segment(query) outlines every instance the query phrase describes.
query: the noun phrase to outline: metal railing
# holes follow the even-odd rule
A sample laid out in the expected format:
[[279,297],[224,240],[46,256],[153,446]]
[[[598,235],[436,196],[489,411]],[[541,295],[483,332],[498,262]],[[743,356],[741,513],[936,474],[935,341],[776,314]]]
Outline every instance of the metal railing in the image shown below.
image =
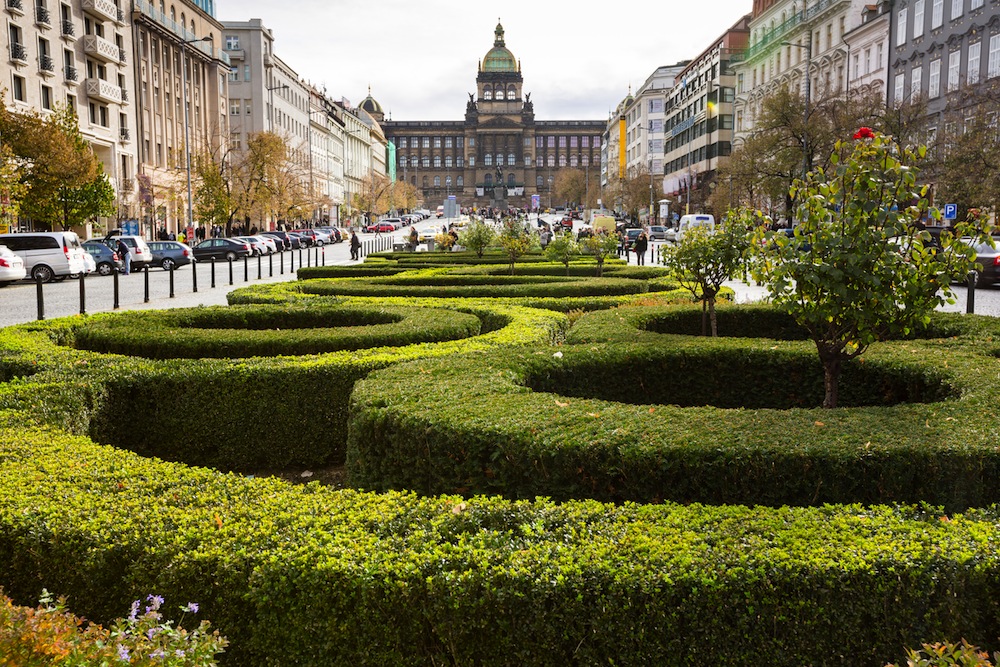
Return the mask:
[[792,16],[772,30],[765,32],[762,38],[746,49],[745,59],[752,59],[786,37],[789,32],[794,28],[813,19],[819,14],[833,6],[846,0],[818,0],[815,4]]
[[39,66],[40,70],[48,72],[54,72],[54,62],[51,56],[43,54],[39,58]]
[[36,5],[35,9],[36,23],[43,25],[50,25],[51,20],[51,16],[49,10],[45,7],[40,5]]
[[72,22],[68,20],[62,20],[61,23],[61,34],[65,36],[75,36],[75,28]]
[[78,73],[76,68],[72,66],[64,66],[64,75],[66,80],[74,82],[78,80]]
[[15,10],[23,12],[23,7],[22,0],[6,0],[6,8]]
[[10,56],[12,60],[27,62],[27,53],[24,45],[17,43],[12,43],[10,46]]

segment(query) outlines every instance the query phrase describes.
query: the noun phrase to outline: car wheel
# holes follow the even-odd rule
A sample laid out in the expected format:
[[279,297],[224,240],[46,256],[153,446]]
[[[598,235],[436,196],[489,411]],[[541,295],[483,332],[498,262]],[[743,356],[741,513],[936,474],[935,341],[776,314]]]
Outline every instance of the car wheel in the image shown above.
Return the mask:
[[109,276],[114,272],[114,268],[112,264],[108,262],[102,262],[97,265],[97,273],[102,276]]
[[237,255],[235,252],[231,251],[227,251],[225,255],[225,259],[230,262],[238,260],[237,259]]
[[52,280],[53,274],[51,268],[45,265],[36,265],[31,272],[31,276],[34,281],[39,282],[47,283]]
[[176,267],[176,262],[170,258],[164,258],[161,262],[161,267],[166,271],[170,271]]
[[55,282],[61,282],[65,281],[68,276],[66,275],[56,275],[52,277]]

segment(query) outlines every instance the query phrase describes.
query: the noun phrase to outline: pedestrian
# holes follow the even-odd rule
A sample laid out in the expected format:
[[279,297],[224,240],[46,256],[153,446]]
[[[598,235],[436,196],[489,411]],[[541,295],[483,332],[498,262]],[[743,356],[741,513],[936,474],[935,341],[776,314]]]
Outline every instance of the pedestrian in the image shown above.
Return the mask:
[[359,260],[359,252],[361,247],[361,243],[355,231],[352,228],[350,242],[351,260]]
[[620,241],[620,248],[621,256],[625,259],[626,265],[629,261],[629,252],[630,248],[628,236],[625,230],[623,230],[619,233]]
[[374,226],[374,231],[375,237],[379,237],[381,234],[381,226],[379,223],[375,223]]
[[648,239],[644,230],[637,237],[633,248],[636,254],[637,265],[644,265],[645,261],[645,254],[648,249]]
[[130,253],[129,246],[120,238],[117,243],[116,250],[119,256],[119,258],[123,263],[123,269],[122,271],[124,275],[130,275]]
[[176,237],[178,242],[183,243],[185,242],[186,237],[183,231],[181,231],[177,233],[177,237]]
[[411,226],[409,235],[408,244],[411,252],[415,252],[419,241],[419,237],[416,228]]

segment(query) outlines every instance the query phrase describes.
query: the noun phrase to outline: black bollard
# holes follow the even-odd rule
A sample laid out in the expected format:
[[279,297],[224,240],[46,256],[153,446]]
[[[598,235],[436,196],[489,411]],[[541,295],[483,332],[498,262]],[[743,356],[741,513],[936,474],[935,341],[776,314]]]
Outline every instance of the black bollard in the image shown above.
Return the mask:
[[[295,268],[295,252],[293,249],[290,253],[290,261],[289,272],[294,274]],[[299,251],[301,254],[301,245]]]
[[216,258],[212,256],[211,261],[211,287],[213,290],[216,286]]
[[262,277],[262,256],[258,255],[257,278],[259,281]]
[[324,266],[325,268],[326,248],[325,246],[324,246],[322,254],[322,266]]
[[284,250],[280,253],[279,260],[279,271],[280,275],[284,275]]
[[273,277],[274,273],[273,270],[273,254],[269,254],[269,277]]
[[168,271],[169,275],[169,298],[175,298],[174,270],[173,264]]
[[[300,268],[301,268],[303,264],[302,259],[302,249],[300,246],[299,252],[298,261]],[[308,248],[307,251],[308,253]]]
[[[307,267],[312,265],[311,260],[311,256],[310,249],[307,249],[306,254],[306,263]],[[312,250],[315,250],[315,247],[313,247]]]
[[116,270],[113,274],[113,309],[116,310],[120,308],[119,289],[119,274]]
[[975,289],[977,281],[977,276],[976,272],[970,272],[967,282],[967,291],[966,314],[973,314],[975,307]]
[[227,258],[229,269],[229,285],[234,285],[233,270],[233,263],[232,258]]
[[86,314],[86,289],[85,285],[86,279],[86,272],[81,272],[79,278],[79,287],[80,307],[79,312],[82,316]]
[[148,303],[150,299],[149,282],[149,268],[148,264],[143,267],[144,283],[144,303]]
[[196,260],[192,257],[191,267],[192,265],[192,277],[193,293],[198,293],[197,267]]
[[244,282],[248,282],[249,278],[249,266],[248,262],[250,257],[248,255],[244,257]]
[[36,290],[37,312],[37,320],[45,320],[44,309],[44,304],[43,283],[40,278],[36,278]]

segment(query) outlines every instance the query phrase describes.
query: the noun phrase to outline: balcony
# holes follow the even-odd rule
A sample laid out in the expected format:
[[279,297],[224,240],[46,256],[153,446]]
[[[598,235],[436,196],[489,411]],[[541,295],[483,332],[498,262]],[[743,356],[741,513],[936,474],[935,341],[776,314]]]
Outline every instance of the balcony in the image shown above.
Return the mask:
[[10,46],[10,59],[14,64],[21,65],[27,65],[27,53],[24,45],[17,43],[12,43]]
[[44,76],[53,76],[55,71],[54,66],[54,62],[51,56],[45,54],[39,55],[39,71]]
[[86,81],[86,90],[88,97],[110,103],[121,104],[121,88],[106,81],[95,78],[88,78]]
[[5,0],[5,6],[8,11],[12,14],[16,16],[23,16],[24,14],[22,0]]
[[119,55],[118,60],[120,64],[126,64],[127,60],[127,53],[125,49],[119,47]]
[[84,35],[84,52],[105,62],[114,63],[119,62],[120,50],[116,44],[96,35]]
[[35,10],[35,24],[42,28],[51,28],[51,15],[49,11],[46,7],[40,5],[36,5]]
[[187,45],[194,50],[199,51],[209,58],[216,59],[227,66],[231,65],[229,56],[223,50],[214,48],[211,44],[199,41],[199,36],[192,32],[176,21],[168,17],[151,3],[146,0],[133,0],[134,7],[140,12],[142,16],[160,27],[168,31],[178,38],[186,42],[191,42]]
[[75,27],[71,21],[67,20],[62,20],[60,24],[61,30],[61,37],[69,41],[76,41]]
[[120,26],[124,26],[126,22],[125,19],[125,11],[118,7],[117,12],[117,19],[116,17],[117,22]]
[[78,73],[76,68],[68,65],[64,67],[64,78],[65,82],[71,85],[76,85],[78,81]]
[[127,90],[125,87],[121,87],[121,101],[123,105],[128,104],[129,100],[129,95]]
[[117,22],[118,12],[118,8],[112,0],[82,0],[82,6],[83,10],[88,12],[95,16],[107,21]]
[[122,127],[119,132],[119,139],[121,143],[128,143],[130,140],[130,132],[128,128]]

